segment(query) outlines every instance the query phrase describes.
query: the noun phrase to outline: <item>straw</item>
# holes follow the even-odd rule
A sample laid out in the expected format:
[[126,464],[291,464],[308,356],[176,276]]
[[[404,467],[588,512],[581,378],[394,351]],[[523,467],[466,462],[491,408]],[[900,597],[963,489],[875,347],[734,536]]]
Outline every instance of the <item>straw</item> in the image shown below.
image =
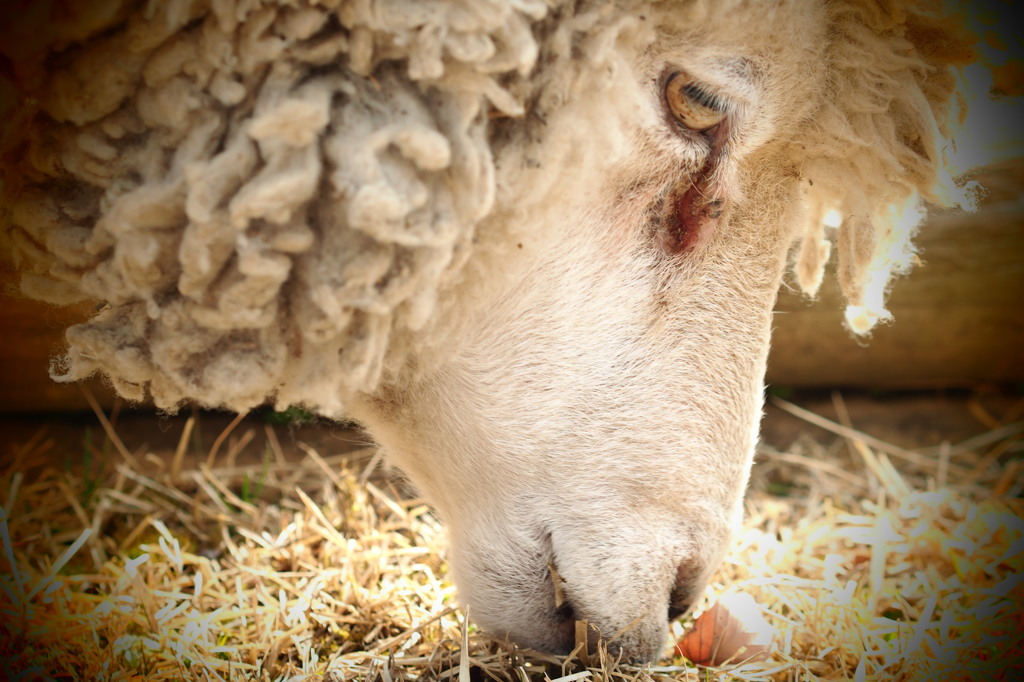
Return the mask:
[[[777,631],[776,648],[766,660],[719,668],[698,668],[674,654],[668,640],[663,658],[650,665],[630,665],[610,655],[603,645],[588,651],[585,623],[575,655],[559,657],[527,650],[479,631],[459,604],[448,574],[445,531],[421,500],[403,497],[402,486],[377,467],[374,449],[343,453],[283,442],[273,428],[247,425],[243,437],[229,443],[229,433],[250,420],[234,420],[206,452],[193,452],[195,416],[180,420],[181,436],[169,451],[131,454],[101,410],[95,409],[104,433],[123,457],[87,477],[54,464],[82,446],[34,437],[14,450],[0,474],[1,506],[0,653],[8,678],[267,681],[414,680],[609,681],[1014,679],[1024,671],[1024,509],[1020,497],[1020,430],[1010,421],[953,446],[916,450],[896,447],[855,428],[837,397],[841,424],[787,402],[779,406],[835,434],[819,441],[804,436],[785,451],[762,445],[747,498],[745,523],[693,615],[672,627],[674,638],[724,592],[738,589],[753,596]],[[233,465],[244,449],[270,453],[260,465]],[[557,596],[567,589],[552,569]]]

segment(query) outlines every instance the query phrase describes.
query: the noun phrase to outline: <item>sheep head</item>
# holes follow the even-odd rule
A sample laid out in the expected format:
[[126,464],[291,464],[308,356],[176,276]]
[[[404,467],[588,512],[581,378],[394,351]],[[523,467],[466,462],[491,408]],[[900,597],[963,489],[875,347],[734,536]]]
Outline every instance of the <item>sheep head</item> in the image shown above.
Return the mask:
[[884,288],[909,261],[911,236],[921,198],[951,204],[958,191],[940,169],[955,83],[949,67],[971,58],[966,38],[928,2],[639,3],[443,0],[428,2],[88,2],[55,4],[76,19],[5,43],[10,69],[25,96],[4,143],[4,243],[23,270],[23,293],[58,304],[91,298],[101,304],[92,320],[68,330],[68,350],[53,375],[64,382],[101,372],[123,396],[173,410],[186,400],[243,411],[268,401],[359,419],[433,503],[450,528],[455,582],[478,623],[528,646],[567,653],[582,619],[630,658],[654,659],[664,643],[667,617],[689,609],[720,560],[739,512],[756,438],[773,303],[793,244],[799,283],[813,294],[828,256],[822,217],[831,208],[846,216],[838,234],[839,275],[858,333],[884,315]]

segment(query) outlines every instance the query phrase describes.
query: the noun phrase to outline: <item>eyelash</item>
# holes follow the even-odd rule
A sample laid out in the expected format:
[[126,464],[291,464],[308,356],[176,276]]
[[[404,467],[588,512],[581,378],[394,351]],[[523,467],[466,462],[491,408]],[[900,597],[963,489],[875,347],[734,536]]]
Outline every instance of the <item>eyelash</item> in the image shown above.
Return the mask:
[[724,102],[714,95],[706,91],[696,84],[691,84],[684,87],[683,89],[690,97],[706,107],[719,111],[724,110]]
[[668,74],[663,83],[663,95],[668,112],[677,123],[692,132],[706,135],[727,118],[729,106],[729,102],[695,82],[686,72],[678,71]]

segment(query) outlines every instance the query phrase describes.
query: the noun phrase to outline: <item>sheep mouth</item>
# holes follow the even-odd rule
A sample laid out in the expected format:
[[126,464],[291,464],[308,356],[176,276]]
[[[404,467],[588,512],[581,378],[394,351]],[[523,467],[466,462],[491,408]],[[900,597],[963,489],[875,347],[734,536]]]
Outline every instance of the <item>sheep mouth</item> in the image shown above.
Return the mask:
[[557,652],[563,655],[569,654],[577,644],[576,630],[579,619],[577,611],[566,594],[566,582],[559,572],[554,558],[547,561],[547,572],[550,580],[553,599],[553,606],[554,632]]
[[549,560],[547,567],[552,586],[554,598],[554,611],[556,638],[558,643],[556,647],[558,653],[564,655],[575,653],[587,665],[590,656],[596,656],[602,647],[614,654],[623,654],[617,642],[618,636],[608,639],[595,624],[579,614],[566,594],[566,583],[559,573],[554,560]]
[[575,611],[571,604],[567,599],[565,593],[565,581],[561,576],[553,560],[548,560],[547,567],[552,586],[554,601],[554,613],[556,618],[560,621],[568,620],[575,617]]

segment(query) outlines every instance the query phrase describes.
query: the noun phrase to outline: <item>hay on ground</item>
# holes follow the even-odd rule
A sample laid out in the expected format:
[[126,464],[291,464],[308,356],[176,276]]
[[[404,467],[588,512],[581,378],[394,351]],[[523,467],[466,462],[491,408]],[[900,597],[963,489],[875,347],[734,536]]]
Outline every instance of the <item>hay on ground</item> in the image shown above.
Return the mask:
[[301,445],[287,454],[268,426],[263,463],[239,466],[232,455],[259,434],[224,435],[207,452],[190,452],[195,417],[180,421],[182,439],[173,453],[130,452],[117,436],[116,425],[100,413],[105,438],[85,443],[80,458],[62,465],[44,431],[0,454],[0,565],[0,655],[7,679],[112,680],[540,680],[907,680],[1018,679],[1024,672],[1024,514],[1019,456],[1024,423],[1005,418],[971,441],[927,451],[909,451],[780,402],[780,406],[838,434],[832,445],[803,438],[785,452],[762,447],[742,531],[697,613],[726,591],[741,590],[754,596],[778,631],[776,650],[768,660],[713,669],[700,669],[670,652],[654,666],[629,666],[601,653],[558,658],[520,649],[478,632],[458,605],[446,569],[443,530],[426,505],[379,469],[371,449],[339,455]]

